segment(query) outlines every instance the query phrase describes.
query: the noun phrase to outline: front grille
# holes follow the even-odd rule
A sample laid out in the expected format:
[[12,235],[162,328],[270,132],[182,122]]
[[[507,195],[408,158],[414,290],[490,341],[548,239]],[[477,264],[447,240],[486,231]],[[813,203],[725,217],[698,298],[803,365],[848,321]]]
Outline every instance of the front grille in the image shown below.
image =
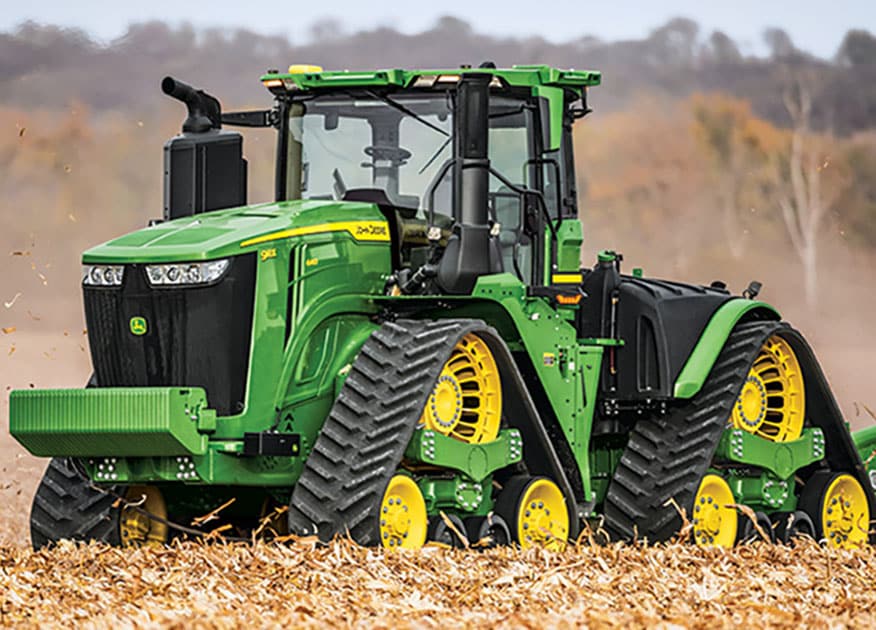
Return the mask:
[[[210,286],[152,288],[147,282],[144,265],[126,265],[122,287],[83,287],[85,311],[91,354],[98,386],[107,387],[174,386],[197,386],[206,389],[209,406],[224,416],[240,413],[244,407],[252,325],[255,281],[255,254],[233,257],[230,267],[222,279]],[[131,332],[131,318],[140,317],[146,319],[146,333],[138,336]]]

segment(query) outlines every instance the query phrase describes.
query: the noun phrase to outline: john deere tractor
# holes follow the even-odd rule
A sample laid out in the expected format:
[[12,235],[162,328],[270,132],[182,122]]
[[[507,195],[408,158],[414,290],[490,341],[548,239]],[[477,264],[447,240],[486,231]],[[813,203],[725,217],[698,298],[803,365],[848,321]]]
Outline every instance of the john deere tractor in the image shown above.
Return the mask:
[[[329,72],[309,65],[269,72],[260,79],[274,97],[271,110],[223,113],[218,99],[169,77],[162,90],[188,106],[182,133],[165,144],[164,218],[84,252],[82,289],[94,375],[83,389],[13,391],[10,397],[10,432],[33,454],[52,458],[34,499],[30,528],[35,548],[66,538],[137,546],[218,529],[233,535],[349,536],[364,545],[411,549],[427,544],[513,544],[559,549],[589,531],[595,539],[665,541],[682,532],[698,545],[727,547],[756,536],[785,541],[805,534],[842,548],[867,543],[875,499],[862,457],[876,436],[861,436],[855,444],[809,344],[769,305],[756,299],[758,283],[733,296],[722,283],[695,286],[622,272],[620,254],[604,250],[591,268],[580,266],[582,235],[573,156],[572,125],[588,113],[587,89],[600,83],[600,73],[529,65],[500,69],[488,62],[476,68]],[[247,206],[242,136],[226,126],[269,127],[277,130],[275,202]]]

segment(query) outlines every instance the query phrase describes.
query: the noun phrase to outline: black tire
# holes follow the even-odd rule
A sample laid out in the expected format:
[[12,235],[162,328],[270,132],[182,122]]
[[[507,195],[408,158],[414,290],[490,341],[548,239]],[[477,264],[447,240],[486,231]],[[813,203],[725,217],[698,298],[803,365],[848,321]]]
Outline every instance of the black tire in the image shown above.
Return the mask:
[[[776,543],[776,535],[772,521],[766,513],[759,511],[754,513],[754,523],[748,515],[742,513],[738,513],[737,544],[749,544],[758,541],[772,543]],[[758,526],[766,536],[766,538],[757,530]]]
[[719,441],[749,370],[766,339],[789,328],[777,322],[750,322],[737,325],[728,338],[700,391],[688,401],[683,401],[669,413],[663,416],[640,420],[631,432],[627,445],[610,483],[604,506],[605,528],[612,541],[646,538],[651,543],[669,540],[683,526],[679,508],[690,514],[695,493],[712,460]]
[[537,478],[526,475],[515,475],[507,481],[498,496],[494,508],[494,512],[502,518],[508,525],[511,541],[520,545],[519,534],[517,526],[520,503],[520,498],[528,485]]
[[482,541],[486,541],[484,545],[478,547],[482,549],[509,545],[512,541],[510,529],[505,519],[494,513],[489,516],[483,517],[471,517],[465,521],[467,533],[470,542],[473,546]]
[[[529,489],[531,485],[541,480],[548,481],[556,487],[555,481],[545,476],[515,475],[509,479],[497,497],[493,512],[504,520],[510,532],[511,541],[521,546],[525,546],[521,540],[521,532],[519,528],[521,510],[529,510],[522,500],[524,495]],[[566,538],[571,530],[572,514],[567,513],[566,532]],[[562,541],[564,547],[567,539]],[[528,527],[524,522],[523,528]]]
[[792,513],[784,513],[780,515],[774,515],[773,519],[777,524],[775,530],[777,540],[784,544],[793,546],[798,539],[806,537],[816,540],[815,526],[809,515],[801,510],[798,510]]
[[[808,515],[812,522],[815,539],[820,542],[826,542],[827,537],[825,532],[822,517],[822,509],[828,488],[837,476],[847,474],[841,471],[822,471],[815,472],[804,486],[799,499],[798,506],[799,510]],[[870,489],[864,488],[866,494]]]
[[452,523],[453,527],[450,527],[441,515],[431,517],[427,538],[427,540],[437,542],[448,546],[452,548],[465,548],[469,541],[461,539],[457,532],[463,536],[466,536],[466,529],[462,520],[456,515],[449,514],[445,517]]
[[31,510],[30,521],[32,546],[36,551],[61,540],[96,541],[116,546],[120,545],[119,526],[119,509],[113,507],[117,495],[125,493],[121,486],[109,487],[110,493],[101,492],[94,487],[91,481],[82,476],[68,458],[53,458],[49,464],[34,497]]

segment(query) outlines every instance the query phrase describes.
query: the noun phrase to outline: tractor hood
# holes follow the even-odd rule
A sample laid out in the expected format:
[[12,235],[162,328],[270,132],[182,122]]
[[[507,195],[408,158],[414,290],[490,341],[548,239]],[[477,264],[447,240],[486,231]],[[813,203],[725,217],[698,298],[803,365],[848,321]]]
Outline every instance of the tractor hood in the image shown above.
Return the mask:
[[160,223],[125,235],[90,249],[83,254],[83,263],[115,263],[178,262],[205,260],[235,255],[256,249],[265,243],[298,236],[331,232],[347,232],[360,241],[389,241],[389,231],[384,217],[375,205],[369,203],[313,200],[297,200],[243,207],[211,212]]

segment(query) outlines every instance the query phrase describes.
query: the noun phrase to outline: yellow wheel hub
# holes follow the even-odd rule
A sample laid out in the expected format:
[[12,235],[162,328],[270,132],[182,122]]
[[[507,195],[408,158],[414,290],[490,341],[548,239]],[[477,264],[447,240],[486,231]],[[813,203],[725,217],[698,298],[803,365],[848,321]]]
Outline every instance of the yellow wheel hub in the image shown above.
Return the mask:
[[830,484],[825,493],[822,506],[822,528],[828,545],[841,548],[855,548],[867,543],[870,515],[866,494],[858,481],[850,475],[843,474],[837,476]]
[[703,479],[696,494],[692,511],[693,521],[693,534],[695,543],[699,546],[713,546],[729,548],[734,545],[737,537],[738,517],[734,507],[735,501],[731,489],[725,480],[716,474],[706,474]]
[[450,357],[444,366],[428,399],[420,421],[426,428],[468,443],[488,442],[496,439],[500,428],[501,410],[501,385],[497,365],[486,343],[476,335],[471,333],[464,336],[455,346]]
[[735,428],[742,429],[766,439],[777,442],[791,441],[799,438],[802,433],[805,414],[805,392],[802,372],[798,359],[788,342],[778,335],[772,335],[761,349],[748,375],[732,412],[731,422]]
[[547,479],[538,479],[529,485],[521,496],[518,511],[518,538],[521,548],[537,546],[560,552],[565,548],[569,530],[569,516],[565,501],[561,491],[553,482]]
[[126,495],[126,500],[133,505],[127,505],[121,509],[119,521],[119,528],[121,547],[134,548],[148,546],[162,546],[168,541],[168,524],[150,518],[144,511],[167,521],[167,511],[164,499],[159,489],[154,486],[136,485],[128,488]]
[[379,519],[380,542],[383,547],[392,549],[397,548],[418,548],[424,546],[428,528],[428,518],[424,498],[415,481],[406,475],[396,474],[390,480],[381,502]]

